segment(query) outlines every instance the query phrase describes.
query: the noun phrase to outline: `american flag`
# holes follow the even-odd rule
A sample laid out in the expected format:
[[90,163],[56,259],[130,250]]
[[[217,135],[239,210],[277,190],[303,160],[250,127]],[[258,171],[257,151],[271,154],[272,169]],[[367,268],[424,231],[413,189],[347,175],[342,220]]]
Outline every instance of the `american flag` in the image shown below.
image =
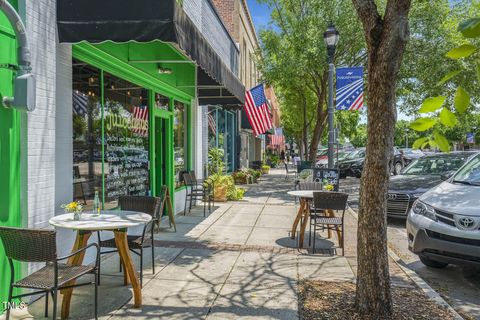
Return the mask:
[[78,115],[83,116],[87,114],[88,108],[88,96],[78,91],[74,91],[73,94],[73,112]]
[[245,111],[251,126],[256,136],[260,135],[264,133],[272,127],[272,120],[270,111],[268,106],[268,102],[266,98],[263,83],[246,92],[245,101]]
[[351,68],[337,68],[337,81],[336,102],[337,110],[359,110],[363,105],[363,67],[355,67]]
[[280,146],[285,144],[285,140],[283,135],[283,131],[282,128],[275,128],[275,134],[270,136],[270,144],[273,145]]
[[[148,121],[148,107],[146,106],[134,106],[132,115],[133,119],[141,120],[145,120]],[[136,134],[142,136],[148,136],[148,126],[145,130],[145,128],[136,128],[132,131]]]
[[216,121],[212,113],[208,113],[208,124],[209,128],[212,132],[215,136],[216,134]]

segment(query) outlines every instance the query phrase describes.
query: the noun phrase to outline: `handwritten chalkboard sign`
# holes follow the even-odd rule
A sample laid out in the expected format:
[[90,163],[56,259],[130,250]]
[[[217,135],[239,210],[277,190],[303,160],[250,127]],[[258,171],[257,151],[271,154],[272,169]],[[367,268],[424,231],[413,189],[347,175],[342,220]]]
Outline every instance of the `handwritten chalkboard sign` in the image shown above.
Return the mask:
[[148,137],[148,110],[146,106],[128,108],[118,103],[107,101],[106,107],[105,126],[106,131],[105,142],[106,146],[105,151],[105,172],[107,173],[106,182],[106,196],[107,202],[114,201],[121,195],[149,195],[149,160]]
[[340,175],[338,169],[314,168],[313,171],[313,181],[322,183],[323,185],[328,184],[332,184],[334,188],[334,192],[339,190],[339,179]]

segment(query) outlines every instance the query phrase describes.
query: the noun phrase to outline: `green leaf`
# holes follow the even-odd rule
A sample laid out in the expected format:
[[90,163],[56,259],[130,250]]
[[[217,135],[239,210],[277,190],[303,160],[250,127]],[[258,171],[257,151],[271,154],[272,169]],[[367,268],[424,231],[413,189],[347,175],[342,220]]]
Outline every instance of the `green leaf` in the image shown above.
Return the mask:
[[442,107],[447,97],[443,96],[438,96],[436,97],[431,97],[424,100],[422,105],[418,112],[421,113],[426,113],[435,111]]
[[469,38],[473,38],[480,37],[480,17],[476,17],[464,21],[460,23],[458,27],[458,31],[461,32],[464,37]]
[[478,49],[474,46],[470,44],[465,44],[451,50],[445,55],[449,58],[454,59],[458,59],[465,58],[469,56],[477,50]]
[[448,108],[444,107],[440,113],[440,114],[439,118],[441,123],[445,125],[450,127],[454,127],[455,126],[457,122],[457,118],[455,114],[451,112]]
[[461,87],[459,86],[455,94],[454,100],[454,104],[455,108],[458,113],[465,113],[470,103],[470,97],[468,93]]
[[429,138],[427,137],[421,137],[423,138],[418,138],[413,144],[413,149],[420,149],[427,141],[428,143]]
[[461,73],[461,70],[457,70],[447,73],[437,84],[437,86],[441,85],[445,83],[460,73]]
[[450,146],[449,142],[445,136],[440,133],[436,131],[434,133],[434,140],[436,144],[440,149],[440,150],[444,152],[448,152],[450,150]]
[[427,141],[423,143],[420,149],[424,149],[425,148],[429,145],[433,147],[432,140],[428,139]]
[[436,119],[432,118],[418,118],[410,124],[410,128],[411,128],[417,131],[425,131],[431,128],[435,125],[436,121]]

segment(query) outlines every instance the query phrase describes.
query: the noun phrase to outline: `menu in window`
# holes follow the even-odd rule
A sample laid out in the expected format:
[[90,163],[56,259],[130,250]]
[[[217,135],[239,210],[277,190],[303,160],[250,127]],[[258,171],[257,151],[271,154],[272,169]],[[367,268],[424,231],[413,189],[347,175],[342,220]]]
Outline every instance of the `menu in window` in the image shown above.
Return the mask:
[[148,195],[149,191],[149,166],[148,133],[148,110],[146,106],[141,108],[134,107],[132,112],[127,112],[123,109],[107,114],[105,118],[106,140],[105,163],[106,183],[106,195],[107,201],[115,200],[122,195]]

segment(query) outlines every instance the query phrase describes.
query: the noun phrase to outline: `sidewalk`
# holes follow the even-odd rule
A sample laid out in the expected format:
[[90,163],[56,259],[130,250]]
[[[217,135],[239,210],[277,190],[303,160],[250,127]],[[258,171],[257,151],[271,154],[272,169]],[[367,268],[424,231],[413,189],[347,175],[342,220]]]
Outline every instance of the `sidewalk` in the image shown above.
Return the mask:
[[[284,170],[272,170],[270,174],[263,177],[258,185],[249,185],[243,201],[216,204],[215,210],[204,219],[201,206],[194,210],[188,216],[176,216],[177,233],[168,228],[168,222],[164,223],[165,228],[155,235],[156,245],[155,269],[156,273],[152,274],[149,251],[145,255],[144,268],[143,309],[133,309],[131,303],[131,288],[123,286],[123,276],[118,270],[118,255],[112,255],[102,263],[102,284],[99,288],[100,316],[104,319],[254,319],[298,319],[297,282],[303,278],[331,281],[354,281],[354,273],[346,258],[338,255],[308,255],[296,249],[296,242],[288,236],[297,209],[292,198],[285,193],[293,188],[293,180],[284,180]],[[74,291],[71,310],[71,319],[82,319],[91,317],[93,306],[92,300],[93,288],[81,287]],[[43,299],[29,306],[29,312],[36,318],[43,317]],[[319,247],[329,249],[338,242],[323,239],[318,235]],[[347,227],[347,235],[351,230]]]

